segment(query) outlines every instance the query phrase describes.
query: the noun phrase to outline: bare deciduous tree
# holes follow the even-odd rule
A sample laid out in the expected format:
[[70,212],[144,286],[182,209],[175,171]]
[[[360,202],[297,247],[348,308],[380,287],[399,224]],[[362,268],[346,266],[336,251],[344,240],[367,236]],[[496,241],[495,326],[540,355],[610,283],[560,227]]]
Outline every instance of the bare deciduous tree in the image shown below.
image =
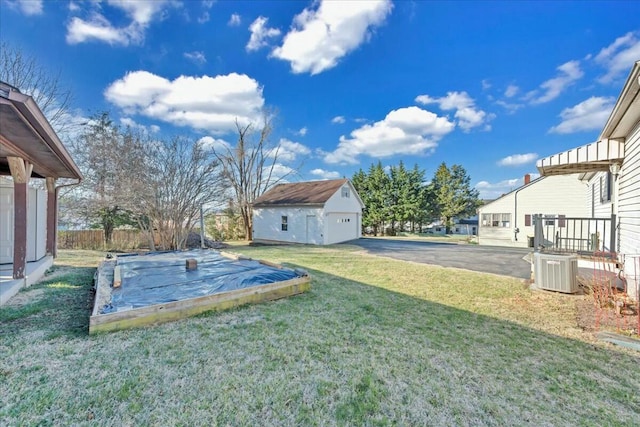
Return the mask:
[[182,138],[175,138],[169,142],[155,142],[148,144],[145,165],[138,165],[139,169],[144,167],[144,173],[133,179],[136,183],[130,198],[130,209],[143,219],[140,224],[149,232],[155,231],[162,249],[180,249],[184,247],[186,239],[199,217],[201,206],[221,200],[226,188],[221,168],[212,152],[205,149],[201,143]]
[[232,189],[245,232],[246,240],[252,240],[252,207],[253,201],[274,185],[290,174],[278,175],[274,174],[277,163],[280,146],[269,146],[268,142],[272,129],[272,117],[265,113],[263,117],[262,127],[258,130],[254,128],[254,124],[240,125],[236,120],[236,126],[238,134],[238,139],[235,147],[226,147],[213,150],[223,169],[224,176],[228,181]]
[[4,41],[0,41],[0,80],[15,87],[25,94],[32,96],[34,100],[47,118],[57,133],[61,134],[73,124],[69,121],[67,115],[72,99],[72,91],[61,84],[60,73],[54,73],[40,65],[35,57],[24,53],[21,49]]

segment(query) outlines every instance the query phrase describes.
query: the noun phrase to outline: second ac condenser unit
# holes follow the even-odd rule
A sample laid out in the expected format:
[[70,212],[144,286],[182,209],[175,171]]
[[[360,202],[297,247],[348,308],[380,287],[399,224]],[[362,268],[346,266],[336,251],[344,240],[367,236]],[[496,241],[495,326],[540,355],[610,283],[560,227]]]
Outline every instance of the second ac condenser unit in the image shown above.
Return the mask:
[[563,255],[539,253],[534,253],[534,273],[536,286],[541,289],[556,291],[566,293],[574,293],[578,291],[577,275],[578,273],[577,256],[571,255]]

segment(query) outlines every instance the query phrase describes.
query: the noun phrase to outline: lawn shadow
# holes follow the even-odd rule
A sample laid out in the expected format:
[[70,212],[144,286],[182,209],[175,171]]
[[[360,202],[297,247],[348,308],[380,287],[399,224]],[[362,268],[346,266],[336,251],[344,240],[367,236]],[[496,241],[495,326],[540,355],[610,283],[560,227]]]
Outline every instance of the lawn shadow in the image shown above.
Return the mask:
[[0,309],[0,322],[3,326],[3,331],[9,334],[35,334],[43,336],[47,340],[59,337],[76,337],[88,334],[89,318],[92,308],[94,294],[93,287],[93,278],[96,268],[60,264],[56,264],[37,282],[30,287],[24,288]]
[[[66,382],[68,389],[56,389],[66,408],[57,414],[60,425],[86,422],[87,401],[97,424],[308,425],[640,425],[640,357],[552,334],[488,315],[484,315],[314,269],[302,262],[285,264],[307,270],[312,275],[312,291],[297,296],[159,325],[89,337],[87,333],[92,300],[92,279],[95,269],[63,266],[69,270],[23,291],[42,293],[23,306],[23,316],[0,310],[3,332],[0,345],[13,342],[25,348],[15,350],[13,355],[35,354],[29,364],[57,367],[44,376],[14,365],[6,368],[15,384],[37,380],[41,390]],[[64,352],[35,353],[32,336],[44,330],[44,339],[66,336]],[[40,408],[37,395],[7,389],[7,407]],[[46,413],[33,408],[11,420],[21,424],[46,420]],[[85,366],[100,366],[99,372],[87,373]]]

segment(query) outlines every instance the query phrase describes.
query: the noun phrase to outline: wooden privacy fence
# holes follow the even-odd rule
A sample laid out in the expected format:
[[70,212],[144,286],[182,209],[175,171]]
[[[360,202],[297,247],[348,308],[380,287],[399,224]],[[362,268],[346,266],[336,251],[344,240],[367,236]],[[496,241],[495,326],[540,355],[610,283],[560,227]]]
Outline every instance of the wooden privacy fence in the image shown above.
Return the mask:
[[104,239],[104,230],[96,229],[98,230],[67,230],[58,232],[58,248],[63,249],[73,249],[108,250],[119,249],[124,250],[145,248],[149,248],[147,236],[138,230],[114,230],[112,236],[112,240],[110,244],[106,245]]

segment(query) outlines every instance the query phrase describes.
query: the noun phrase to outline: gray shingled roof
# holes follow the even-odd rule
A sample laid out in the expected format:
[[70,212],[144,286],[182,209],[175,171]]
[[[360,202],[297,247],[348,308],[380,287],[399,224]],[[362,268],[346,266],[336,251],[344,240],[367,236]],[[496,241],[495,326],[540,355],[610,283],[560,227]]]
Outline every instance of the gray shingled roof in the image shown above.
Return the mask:
[[253,207],[261,207],[283,205],[322,205],[348,181],[347,179],[339,179],[337,180],[314,181],[294,183],[279,184],[269,190],[253,202]]

